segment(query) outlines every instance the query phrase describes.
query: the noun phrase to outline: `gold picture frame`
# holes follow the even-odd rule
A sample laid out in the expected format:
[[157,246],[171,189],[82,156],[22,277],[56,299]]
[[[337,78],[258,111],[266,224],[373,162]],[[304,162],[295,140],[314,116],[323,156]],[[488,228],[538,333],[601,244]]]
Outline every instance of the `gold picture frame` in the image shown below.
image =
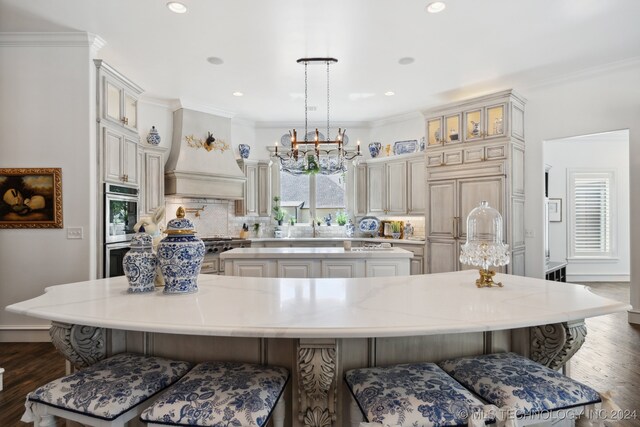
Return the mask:
[[0,220],[0,229],[8,229],[63,228],[61,168],[0,168]]

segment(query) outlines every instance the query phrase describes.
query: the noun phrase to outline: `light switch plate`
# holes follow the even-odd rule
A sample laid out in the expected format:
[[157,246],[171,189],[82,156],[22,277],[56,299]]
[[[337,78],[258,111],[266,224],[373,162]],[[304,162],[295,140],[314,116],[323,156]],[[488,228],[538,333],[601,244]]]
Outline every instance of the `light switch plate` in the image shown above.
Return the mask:
[[535,238],[536,235],[534,230],[532,230],[528,229],[530,230],[525,230],[525,237],[528,238]]
[[83,239],[83,228],[81,227],[68,227],[67,230],[67,239]]

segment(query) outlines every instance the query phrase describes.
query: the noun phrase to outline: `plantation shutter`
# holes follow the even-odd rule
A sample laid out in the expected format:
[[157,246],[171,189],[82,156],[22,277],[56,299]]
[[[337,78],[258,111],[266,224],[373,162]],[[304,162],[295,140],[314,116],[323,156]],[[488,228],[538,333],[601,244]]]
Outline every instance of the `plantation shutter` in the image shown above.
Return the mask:
[[611,223],[611,201],[612,173],[586,173],[574,172],[572,181],[573,211],[573,222],[572,233],[573,251],[575,256],[609,256],[612,248]]

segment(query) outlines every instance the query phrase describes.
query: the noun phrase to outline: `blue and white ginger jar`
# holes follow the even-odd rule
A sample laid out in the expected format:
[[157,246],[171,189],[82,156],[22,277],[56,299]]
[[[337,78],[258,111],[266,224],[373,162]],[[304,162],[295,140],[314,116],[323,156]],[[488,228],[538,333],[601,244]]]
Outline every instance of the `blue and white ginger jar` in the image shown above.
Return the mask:
[[129,284],[128,293],[135,293],[153,292],[155,289],[154,282],[156,275],[156,269],[158,264],[158,260],[156,256],[152,251],[153,240],[151,236],[145,233],[136,233],[133,237],[130,244],[130,250],[123,256],[123,267],[124,273],[128,280]]
[[161,141],[161,138],[155,126],[152,126],[152,127],[147,136],[147,142],[152,145],[159,145]]
[[371,142],[368,147],[371,157],[374,158],[378,156],[381,150],[382,145],[381,144],[380,142]]
[[354,237],[355,231],[355,226],[352,220],[350,218],[348,222],[345,226],[345,228],[346,236],[350,238],[353,237]]
[[181,294],[198,292],[197,282],[205,252],[205,248],[201,239],[196,237],[193,223],[185,217],[185,210],[180,206],[176,213],[177,218],[168,221],[166,232],[167,236],[161,240],[158,246],[157,253],[161,271],[165,283],[163,294]]
[[250,146],[242,143],[238,145],[239,152],[242,159],[246,159],[249,157],[250,153]]

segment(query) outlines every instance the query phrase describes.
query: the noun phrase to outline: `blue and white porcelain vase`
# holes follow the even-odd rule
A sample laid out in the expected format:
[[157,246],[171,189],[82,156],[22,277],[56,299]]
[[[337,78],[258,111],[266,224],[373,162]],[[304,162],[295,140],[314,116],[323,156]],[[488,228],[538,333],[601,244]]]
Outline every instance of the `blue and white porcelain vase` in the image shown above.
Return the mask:
[[242,159],[246,159],[249,157],[250,153],[250,146],[242,143],[238,145],[239,152]]
[[135,293],[153,292],[155,288],[154,282],[156,275],[156,268],[158,264],[158,260],[156,256],[152,251],[153,242],[151,236],[143,232],[134,234],[130,244],[130,250],[123,256],[123,267],[124,273],[128,280],[129,284],[128,293]]
[[197,282],[205,252],[204,244],[201,239],[195,236],[194,223],[185,217],[185,208],[179,207],[176,213],[177,218],[168,221],[166,232],[167,236],[159,242],[157,253],[164,282],[164,294],[181,294],[198,292]]
[[378,156],[381,150],[382,145],[381,144],[380,142],[371,142],[368,147],[371,157],[374,158]]
[[345,226],[345,233],[347,237],[354,237],[355,231],[355,226],[352,220],[350,218],[348,222]]
[[161,138],[155,126],[152,126],[152,127],[147,136],[147,142],[152,145],[159,145],[161,141]]

